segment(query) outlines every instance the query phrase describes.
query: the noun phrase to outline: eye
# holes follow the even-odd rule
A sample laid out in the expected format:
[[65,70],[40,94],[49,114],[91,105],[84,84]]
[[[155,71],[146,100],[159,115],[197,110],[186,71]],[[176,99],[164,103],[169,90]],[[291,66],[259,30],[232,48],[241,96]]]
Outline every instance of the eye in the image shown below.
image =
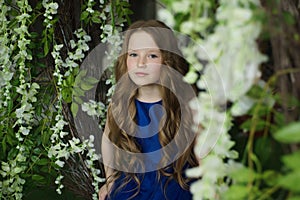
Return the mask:
[[151,54],[147,57],[154,59],[160,57],[156,54]]
[[137,53],[129,53],[128,56],[131,57],[137,57]]

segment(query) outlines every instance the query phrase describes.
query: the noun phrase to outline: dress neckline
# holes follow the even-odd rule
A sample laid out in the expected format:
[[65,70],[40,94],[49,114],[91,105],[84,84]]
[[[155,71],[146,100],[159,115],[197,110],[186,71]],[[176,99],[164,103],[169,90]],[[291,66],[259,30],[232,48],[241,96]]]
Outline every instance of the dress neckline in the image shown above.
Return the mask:
[[157,101],[152,102],[148,102],[142,101],[136,98],[135,101],[139,103],[146,104],[157,104],[162,102],[162,100],[161,99]]

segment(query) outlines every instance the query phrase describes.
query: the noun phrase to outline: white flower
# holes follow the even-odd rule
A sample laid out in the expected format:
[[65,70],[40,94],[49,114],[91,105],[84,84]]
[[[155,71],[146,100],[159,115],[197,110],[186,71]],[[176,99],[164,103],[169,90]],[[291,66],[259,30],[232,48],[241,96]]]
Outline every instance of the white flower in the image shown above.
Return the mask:
[[69,140],[70,145],[73,152],[78,153],[82,152],[83,150],[83,148],[78,146],[77,146],[80,142],[81,141],[77,138],[74,138],[73,136],[72,140]]
[[53,14],[53,15],[57,13],[58,5],[56,2],[50,2],[52,3],[48,4],[50,9],[51,14]]
[[90,147],[94,147],[94,143],[93,145],[94,139],[94,135],[90,135],[89,137],[88,146]]
[[2,164],[2,170],[6,172],[9,172],[10,171],[10,167],[8,163],[4,162],[0,163]]
[[193,194],[193,199],[214,199],[216,198],[215,193],[215,187],[213,187],[212,183],[208,182],[201,181],[197,181],[192,184],[191,185],[190,189]]
[[60,160],[56,160],[55,163],[57,165],[62,168],[64,166],[65,162]]
[[174,1],[174,3],[172,5],[172,9],[173,9],[175,13],[188,13],[191,7],[189,6],[191,6],[191,2],[189,1],[183,0],[181,1]]
[[63,131],[61,131],[60,134],[60,138],[65,138],[63,137],[69,134],[70,133]]
[[255,102],[252,98],[245,96],[241,96],[243,97],[239,98],[237,102],[235,102],[231,109],[231,112],[233,116],[240,116],[246,114],[251,107],[252,107]]
[[191,84],[195,83],[198,77],[197,73],[194,71],[190,70],[185,76],[183,79],[184,81],[190,84]]
[[21,126],[19,130],[22,134],[26,136],[27,135],[29,134],[30,130],[22,126]]
[[175,22],[174,17],[170,11],[165,9],[159,9],[157,14],[159,19],[160,20],[164,22],[165,24],[172,28],[175,26]]
[[180,31],[183,33],[187,34],[191,34],[193,32],[194,28],[195,27],[194,22],[190,21],[187,21],[183,22],[180,26]]
[[65,125],[67,125],[67,121],[66,123],[63,119],[59,119],[61,120],[57,121],[56,126],[57,129],[62,130]]
[[106,13],[110,13],[111,9],[111,4],[107,4],[104,10]]
[[91,37],[90,36],[85,34],[83,37],[84,41],[87,42],[91,41]]
[[89,7],[85,10],[90,13],[94,13],[94,10],[91,8]]
[[[63,46],[63,44],[56,44],[55,46],[54,44],[54,49],[55,51],[53,52],[57,52],[60,51]],[[58,55],[59,55],[59,54],[58,53]]]

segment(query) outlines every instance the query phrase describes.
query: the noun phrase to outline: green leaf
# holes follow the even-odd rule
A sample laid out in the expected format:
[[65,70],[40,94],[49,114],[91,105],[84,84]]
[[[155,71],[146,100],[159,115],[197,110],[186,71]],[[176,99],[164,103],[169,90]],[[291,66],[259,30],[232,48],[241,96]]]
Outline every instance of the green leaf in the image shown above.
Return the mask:
[[50,169],[48,165],[45,165],[39,168],[41,172],[43,172],[49,174],[50,173]]
[[40,36],[39,35],[37,32],[30,32],[30,38],[32,39],[34,39]]
[[256,139],[254,146],[254,151],[256,155],[257,155],[259,159],[261,164],[267,164],[271,161],[270,160],[272,157],[274,150],[272,147],[274,146],[271,142],[271,138],[267,137],[260,137]]
[[72,102],[72,90],[69,88],[63,88],[62,91],[62,97],[66,103],[68,103]]
[[68,85],[72,86],[74,82],[74,80],[75,80],[73,75],[72,74],[68,76],[66,80]]
[[43,131],[42,134],[42,142],[43,146],[47,146],[49,144],[50,134],[49,135],[48,131]]
[[81,80],[85,75],[86,77],[87,71],[88,70],[81,70],[76,77],[76,80],[74,81],[81,81]]
[[33,175],[32,176],[32,180],[37,181],[39,182],[44,181],[45,178],[44,177],[40,175],[35,174]]
[[230,187],[229,188],[226,192],[225,191],[224,198],[226,200],[240,200],[246,198],[248,195],[248,190],[249,190],[247,186],[245,185],[234,185]]
[[99,19],[101,14],[100,11],[96,10],[94,10],[93,17],[98,17]]
[[79,87],[79,86],[86,75],[87,74],[87,70],[80,70],[75,79],[74,86],[75,87]]
[[278,141],[284,143],[296,143],[300,142],[300,122],[293,122],[282,128],[273,134],[274,138]]
[[13,173],[19,174],[17,173],[19,173],[23,171],[24,170],[20,167],[15,167],[14,169],[13,167],[13,171],[12,169]]
[[296,196],[292,196],[288,197],[288,199],[286,200],[300,200],[300,196],[298,195]]
[[96,85],[94,84],[90,84],[86,82],[81,82],[81,88],[86,91],[90,90],[91,89]]
[[12,148],[9,152],[7,158],[9,160],[13,160],[17,155],[19,150],[15,148]]
[[299,182],[300,178],[300,170],[298,171],[293,172],[281,177],[278,184],[284,188],[285,188],[294,192],[300,192]]
[[41,159],[38,160],[38,162],[37,160],[35,164],[40,165],[47,165],[49,161],[47,160],[49,159],[43,158]]
[[7,129],[7,134],[8,132],[7,137],[7,141],[10,145],[14,145],[16,142],[14,138],[15,138],[14,134],[15,136],[14,128],[13,130],[12,126],[8,126]]
[[76,103],[81,104],[83,103],[83,101],[80,97],[76,96],[74,96],[73,99]]
[[73,96],[84,96],[84,90],[82,90],[82,89],[78,87],[74,87],[73,90]]
[[93,16],[92,18],[92,22],[97,23],[95,24],[100,24],[101,22],[100,18],[98,17]]
[[74,117],[77,115],[78,109],[78,104],[73,102],[71,105],[71,111]]
[[86,82],[90,84],[95,84],[99,82],[99,80],[91,76],[90,76],[86,78],[85,81]]
[[87,19],[88,15],[89,17],[89,12],[87,11],[83,11],[81,14],[81,15],[80,19],[83,20]]
[[46,39],[44,43],[44,55],[48,55],[49,51],[49,41]]
[[272,186],[276,185],[277,182],[279,177],[280,177],[280,173],[279,175],[276,171],[270,170],[266,170],[268,171],[264,171],[264,174],[263,172],[262,177],[264,181],[268,186]]
[[7,149],[6,138],[5,136],[2,141],[2,150],[3,154],[5,154]]
[[30,157],[31,161],[36,162],[39,158],[36,156],[33,155]]
[[249,181],[250,180],[255,178],[256,177],[256,173],[252,170],[248,168],[244,167],[243,168],[233,171],[230,175],[234,180],[235,182],[242,183],[248,183]]
[[38,155],[42,154],[42,150],[39,148],[35,148],[33,151],[34,154]]
[[282,160],[285,165],[286,166],[296,171],[296,170],[300,170],[299,165],[300,167],[300,150],[297,151],[292,153],[293,154],[286,155],[282,157]]
[[9,114],[12,110],[13,106],[13,100],[9,100],[8,103],[7,107],[8,111]]
[[274,118],[275,124],[279,125],[280,126],[284,126],[284,122],[285,118],[284,114],[281,112],[274,111],[273,114],[274,114]]

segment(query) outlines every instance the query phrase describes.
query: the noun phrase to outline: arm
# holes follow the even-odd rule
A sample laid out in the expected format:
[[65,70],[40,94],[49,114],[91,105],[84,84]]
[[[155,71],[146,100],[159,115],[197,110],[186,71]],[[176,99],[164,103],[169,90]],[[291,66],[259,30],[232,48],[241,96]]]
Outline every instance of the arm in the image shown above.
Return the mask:
[[112,145],[108,137],[110,130],[108,125],[108,121],[106,121],[105,127],[102,138],[102,143],[101,147],[103,162],[105,171],[106,179],[112,175],[113,170],[109,167],[113,161],[112,162],[113,156],[113,150],[111,149],[111,145]]
[[[113,162],[112,161],[111,159],[113,158],[112,152],[108,137],[110,131],[109,129],[108,122],[106,122],[106,123],[102,138],[102,143],[101,148],[103,161],[106,179],[106,180],[112,175],[113,171],[113,169],[109,167],[109,163]],[[104,200],[108,193],[112,185],[112,182],[110,182],[109,185],[105,184],[100,188],[99,193],[99,200]]]

